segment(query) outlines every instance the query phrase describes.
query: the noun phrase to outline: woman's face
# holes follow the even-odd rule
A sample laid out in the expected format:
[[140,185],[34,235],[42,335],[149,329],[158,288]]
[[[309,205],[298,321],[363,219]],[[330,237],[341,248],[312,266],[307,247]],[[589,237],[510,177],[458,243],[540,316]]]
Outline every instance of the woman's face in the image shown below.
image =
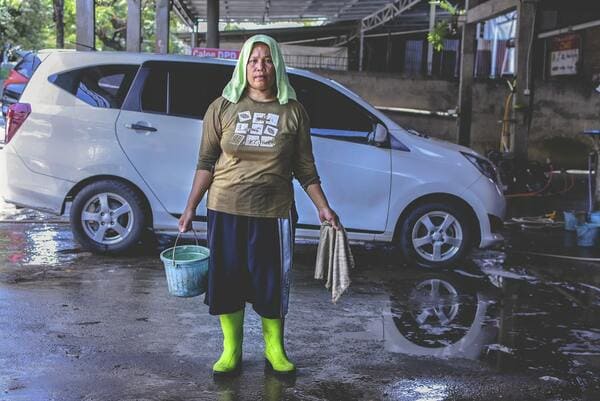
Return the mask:
[[252,89],[263,91],[268,90],[273,88],[275,83],[275,68],[271,56],[270,48],[266,45],[262,43],[259,43],[254,46],[247,62],[246,71],[247,82]]

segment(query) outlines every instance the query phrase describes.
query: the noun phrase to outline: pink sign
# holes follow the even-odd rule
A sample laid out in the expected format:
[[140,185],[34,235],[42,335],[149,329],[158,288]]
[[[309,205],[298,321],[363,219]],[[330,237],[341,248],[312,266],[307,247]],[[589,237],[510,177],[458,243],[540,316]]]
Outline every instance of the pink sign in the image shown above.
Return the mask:
[[192,49],[192,56],[207,57],[220,58],[237,60],[239,56],[240,52],[239,50],[219,49],[213,48],[204,48],[196,47]]

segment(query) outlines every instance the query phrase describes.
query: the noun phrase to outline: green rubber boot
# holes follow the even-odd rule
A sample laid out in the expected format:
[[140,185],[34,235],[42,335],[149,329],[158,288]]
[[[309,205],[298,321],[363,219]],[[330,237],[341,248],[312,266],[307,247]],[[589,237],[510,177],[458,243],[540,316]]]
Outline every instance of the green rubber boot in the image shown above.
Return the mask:
[[244,308],[234,313],[219,315],[223,336],[223,351],[220,358],[213,366],[213,374],[218,375],[228,375],[238,373],[241,367],[243,334]]
[[265,344],[265,350],[266,366],[278,374],[290,374],[295,372],[295,365],[289,361],[285,352],[283,342],[283,325],[281,319],[270,319],[262,317],[262,323],[263,333]]

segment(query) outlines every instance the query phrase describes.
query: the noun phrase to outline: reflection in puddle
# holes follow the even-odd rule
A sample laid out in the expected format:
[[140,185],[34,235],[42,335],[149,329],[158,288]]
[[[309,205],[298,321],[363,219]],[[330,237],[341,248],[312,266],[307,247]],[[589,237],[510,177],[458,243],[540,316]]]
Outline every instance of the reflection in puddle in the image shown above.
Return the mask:
[[391,302],[391,313],[384,315],[384,334],[386,350],[408,354],[444,357],[460,357],[473,359],[478,358],[484,345],[494,337],[497,330],[494,326],[485,327],[484,323],[489,305],[493,302],[480,293],[469,291],[462,281],[448,274],[443,276],[439,275],[435,278],[418,278],[412,282],[413,289],[408,290],[406,297],[393,296]]
[[389,399],[393,400],[412,401],[441,401],[447,399],[448,396],[447,385],[433,382],[429,380],[403,380],[394,384],[389,391]]
[[21,263],[25,257],[24,248],[25,250],[25,236],[23,232],[13,231],[0,231],[0,243],[1,247],[0,256],[0,262],[7,262],[15,264]]
[[581,389],[600,387],[600,379],[593,374],[600,358],[600,316],[598,309],[600,294],[597,290],[598,275],[588,277],[588,284],[581,284],[565,273],[565,269],[558,269],[554,277],[549,265],[539,272],[532,268],[523,269],[503,266],[504,258],[495,258],[477,262],[468,268],[444,272],[415,271],[390,284],[390,302],[388,311],[383,316],[385,346],[388,351],[415,355],[447,358],[456,357],[482,360],[502,372],[529,372],[546,381],[560,381]]
[[[262,397],[260,399],[264,401],[282,401],[286,389],[295,387],[296,379],[295,375],[288,377],[279,377],[266,373],[263,379]],[[241,376],[230,378],[214,378],[214,382],[217,387],[218,401],[236,401],[240,399],[242,394],[246,394],[247,389],[243,382],[249,379]]]
[[31,265],[56,266],[75,259],[75,254],[70,254],[66,251],[74,246],[71,233],[63,228],[45,224],[43,225],[28,227],[24,232],[17,229],[8,231],[4,230],[0,231],[0,263],[6,263],[22,265]]
[[57,231],[55,229],[42,227],[42,228],[31,233],[29,236],[31,251],[29,254],[29,264],[38,265],[55,265],[59,263],[58,253],[59,247],[56,239],[57,235]]

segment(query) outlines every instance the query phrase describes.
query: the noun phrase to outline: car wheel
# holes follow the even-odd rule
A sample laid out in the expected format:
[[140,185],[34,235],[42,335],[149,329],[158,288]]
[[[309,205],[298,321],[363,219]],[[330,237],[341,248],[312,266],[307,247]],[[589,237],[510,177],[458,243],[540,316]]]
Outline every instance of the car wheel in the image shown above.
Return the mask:
[[400,245],[403,255],[420,265],[430,267],[448,267],[462,258],[470,248],[472,235],[468,217],[464,210],[451,204],[433,203],[428,203],[419,206],[410,211],[402,225],[400,236]]
[[75,239],[85,248],[94,252],[105,253],[118,253],[126,250],[139,242],[147,223],[143,200],[140,194],[130,186],[121,182],[109,180],[103,180],[91,184],[83,188],[75,197],[70,212],[70,220]]

